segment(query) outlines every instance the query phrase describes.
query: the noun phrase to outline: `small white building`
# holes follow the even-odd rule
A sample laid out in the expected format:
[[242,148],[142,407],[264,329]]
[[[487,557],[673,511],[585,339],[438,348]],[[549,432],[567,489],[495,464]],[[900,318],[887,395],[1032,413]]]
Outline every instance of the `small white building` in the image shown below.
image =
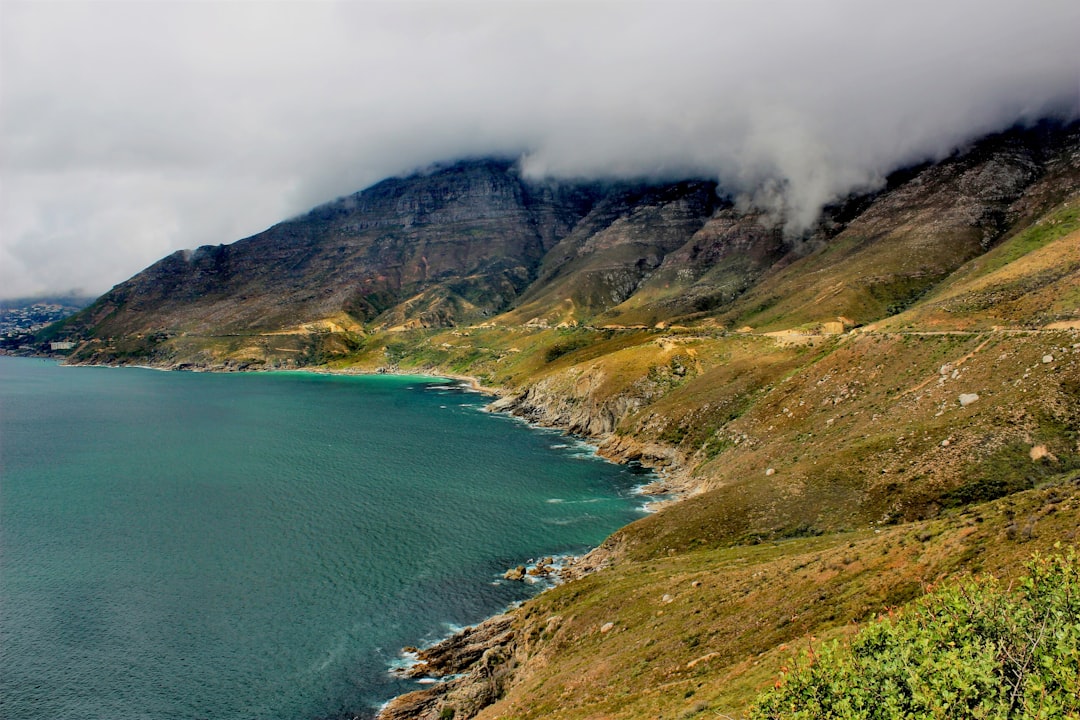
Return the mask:
[[75,346],[75,342],[65,341],[55,341],[50,343],[50,347],[52,351],[69,350],[73,349]]

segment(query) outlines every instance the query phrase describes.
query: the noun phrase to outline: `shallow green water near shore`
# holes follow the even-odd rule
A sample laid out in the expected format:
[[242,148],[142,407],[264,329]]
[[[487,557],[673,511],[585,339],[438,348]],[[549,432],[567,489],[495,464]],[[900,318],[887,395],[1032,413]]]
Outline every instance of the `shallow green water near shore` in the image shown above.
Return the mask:
[[3,716],[13,718],[128,718],[303,719],[369,711],[382,700],[416,686],[396,680],[387,671],[402,646],[430,641],[526,597],[532,589],[499,579],[505,569],[540,555],[580,552],[640,515],[640,473],[593,458],[580,443],[482,410],[486,398],[436,380],[419,378],[165,373],[139,369],[69,368],[38,360],[0,358],[0,688]]

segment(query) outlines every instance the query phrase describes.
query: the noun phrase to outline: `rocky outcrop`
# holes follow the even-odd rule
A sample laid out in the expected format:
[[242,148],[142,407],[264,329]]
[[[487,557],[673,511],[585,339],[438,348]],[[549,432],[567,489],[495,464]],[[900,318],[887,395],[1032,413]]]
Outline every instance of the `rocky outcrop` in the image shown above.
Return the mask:
[[613,392],[605,381],[605,370],[599,366],[582,368],[575,366],[563,372],[547,376],[516,393],[507,395],[489,405],[489,410],[509,413],[537,425],[562,429],[571,434],[584,437],[596,443],[599,455],[616,462],[636,462],[664,473],[663,488],[654,488],[661,492],[684,492],[692,489],[692,483],[684,470],[686,459],[679,450],[671,445],[638,439],[626,427],[620,433],[620,425],[664,391],[647,381]]
[[[452,709],[454,719],[466,720],[500,699],[514,680],[515,671],[528,659],[530,649],[524,638],[528,633],[519,626],[519,617],[515,611],[495,616],[473,627],[468,628],[428,648],[416,651],[417,662],[400,673],[407,678],[437,680],[429,686],[394,698],[378,713],[377,720],[443,720]],[[615,536],[584,556],[575,559],[559,570],[560,580],[567,581],[577,579],[610,566],[621,551],[620,540]],[[553,558],[545,558],[536,566],[551,571]],[[550,618],[549,622],[557,622],[559,618]]]
[[430,677],[440,678],[465,672],[484,656],[490,649],[505,645],[510,641],[513,619],[512,615],[505,614],[493,617],[475,627],[468,628],[426,649],[417,652],[417,662],[403,673],[409,678]]
[[597,398],[588,392],[589,379],[582,385],[583,394],[566,394],[563,382],[556,378],[542,380],[530,386],[522,393],[501,398],[490,406],[491,411],[506,412],[538,425],[561,428],[572,434],[602,440],[614,433],[620,420],[637,409],[641,403],[640,399],[624,395],[602,399]]
[[442,680],[429,687],[395,698],[378,714],[379,720],[436,720],[446,717],[443,712],[451,708],[456,718],[469,718],[501,696],[503,685],[512,669],[511,659],[515,650],[514,616],[510,614],[496,616],[417,653],[418,662],[404,672],[405,676],[415,678],[433,678]]

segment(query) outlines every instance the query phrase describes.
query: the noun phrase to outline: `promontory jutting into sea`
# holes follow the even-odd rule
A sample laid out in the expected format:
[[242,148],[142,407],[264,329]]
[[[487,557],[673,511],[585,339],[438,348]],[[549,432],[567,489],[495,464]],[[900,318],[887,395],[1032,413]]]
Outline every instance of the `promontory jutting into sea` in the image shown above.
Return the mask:
[[403,646],[435,641],[456,626],[476,622],[543,587],[502,580],[504,570],[543,555],[581,553],[641,513],[641,499],[632,491],[649,476],[597,459],[590,448],[556,432],[530,430],[514,419],[481,411],[486,398],[434,378],[385,376],[343,377],[303,374],[224,375],[61,367],[51,361],[0,357],[0,455],[3,459],[3,582],[0,591],[0,660],[4,716],[26,720],[65,717],[186,719],[309,718],[369,710],[412,685],[388,674]]

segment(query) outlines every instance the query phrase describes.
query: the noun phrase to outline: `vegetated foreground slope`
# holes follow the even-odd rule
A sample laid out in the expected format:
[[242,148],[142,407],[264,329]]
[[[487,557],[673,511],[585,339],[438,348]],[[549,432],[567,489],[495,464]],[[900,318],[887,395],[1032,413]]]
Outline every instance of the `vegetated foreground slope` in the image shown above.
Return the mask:
[[997,575],[1005,586],[1023,574],[1022,564],[1033,552],[1056,553],[1055,538],[1075,542],[1080,490],[1075,479],[1051,487],[1025,492],[934,520],[833,534],[621,560],[609,568],[549,591],[513,613],[502,641],[478,649],[487,659],[482,663],[444,666],[449,672],[467,672],[466,677],[397,700],[383,713],[386,718],[438,718],[452,708],[456,717],[505,718],[746,718],[748,706],[762,691],[773,687],[796,657],[833,639],[847,640],[864,624],[922,596],[932,585],[950,583],[949,577],[972,569]]
[[985,569],[1011,578],[1032,550],[1075,541],[1080,518],[1080,125],[1009,131],[943,161],[894,175],[885,190],[828,208],[817,230],[795,242],[697,180],[666,185],[530,184],[505,163],[467,163],[375,187],[235,245],[169,258],[115,289],[49,337],[77,338],[77,362],[148,362],[170,367],[235,369],[323,364],[338,370],[395,370],[469,374],[503,393],[495,407],[591,438],[612,459],[644,462],[665,472],[654,490],[679,492],[683,499],[623,529],[578,564],[583,577],[525,604],[470,652],[445,666],[467,677],[401,700],[387,717],[639,717],[743,716],[752,695],[773,682],[786,645],[828,635],[922,594],[924,585],[956,572]]
[[[1080,424],[1080,335],[1074,331],[1003,328],[983,332],[907,331],[790,338],[694,332],[610,331],[545,363],[549,372],[500,403],[533,419],[590,433],[611,457],[645,460],[670,470],[663,483],[689,496],[621,530],[581,563],[599,571],[529,603],[514,615],[514,640],[494,649],[474,682],[420,703],[434,714],[452,706],[462,717],[501,696],[481,717],[676,717],[706,710],[741,718],[752,695],[775,681],[785,646],[832,634],[918,596],[943,576],[967,570],[991,571],[1009,578],[1032,550],[1075,541],[1080,519],[1078,428]],[[578,331],[550,329],[543,333],[479,331],[431,337],[426,350],[466,358],[480,346],[493,355],[471,367],[498,367],[489,378],[513,383],[514,364],[542,362],[559,342],[574,348]],[[1080,242],[1080,231],[1055,241],[1071,247]]]

